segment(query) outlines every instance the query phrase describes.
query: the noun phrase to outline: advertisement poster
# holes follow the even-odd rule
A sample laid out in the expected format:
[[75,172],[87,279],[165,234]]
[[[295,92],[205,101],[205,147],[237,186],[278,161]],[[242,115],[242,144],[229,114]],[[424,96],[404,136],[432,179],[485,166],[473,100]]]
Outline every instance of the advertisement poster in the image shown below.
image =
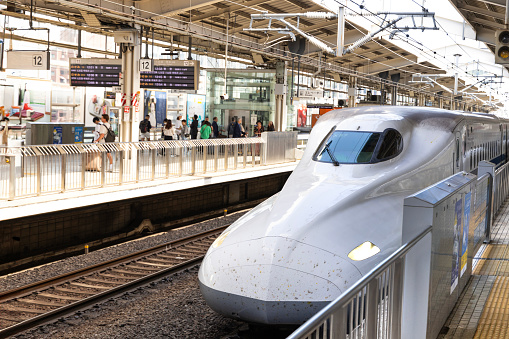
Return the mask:
[[189,127],[192,121],[191,118],[195,115],[197,115],[199,124],[203,121],[205,117],[206,103],[205,95],[191,94],[187,94],[187,109],[188,125]]
[[153,127],[158,126],[162,126],[164,119],[166,119],[167,93],[164,91],[154,91],[144,90],[144,117],[148,114],[150,115],[150,122]]
[[469,224],[470,218],[470,206],[471,194],[470,192],[465,195],[464,221],[463,226],[463,236],[461,258],[461,269],[460,278],[465,272],[467,267],[468,245]]
[[461,223],[462,211],[462,199],[460,199],[456,202],[455,209],[453,231],[453,242],[452,261],[451,284],[450,295],[452,293],[458,284],[459,278],[459,258],[460,236]]
[[306,104],[302,104],[298,106],[297,111],[297,127],[304,127],[306,126],[307,118],[307,108]]
[[53,129],[53,144],[62,144],[62,135],[63,135],[62,131],[62,127],[60,126],[55,126]]
[[74,127],[74,143],[83,143],[83,127],[79,126],[75,126],[77,127]]

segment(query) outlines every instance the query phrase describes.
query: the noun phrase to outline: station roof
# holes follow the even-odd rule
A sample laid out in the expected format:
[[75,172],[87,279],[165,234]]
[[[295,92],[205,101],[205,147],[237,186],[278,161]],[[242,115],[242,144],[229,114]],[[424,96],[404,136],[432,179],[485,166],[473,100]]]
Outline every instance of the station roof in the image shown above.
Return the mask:
[[[254,66],[269,66],[278,59],[291,60],[288,48],[288,35],[283,35],[276,31],[245,31],[251,24],[251,14],[270,13],[300,13],[322,11],[327,11],[316,2],[309,0],[248,0],[243,2],[235,0],[144,0],[140,1],[110,0],[32,0],[36,14],[56,18],[53,23],[110,35],[113,31],[135,24],[154,29],[155,38],[161,46],[170,47],[170,43],[177,49],[188,49],[188,35],[192,35],[192,45],[195,53],[212,55],[221,58],[224,54],[227,39],[229,56],[246,60]],[[361,46],[352,53],[337,57],[323,52],[312,44],[307,43],[301,61],[301,69],[314,74],[318,69],[332,78],[335,72],[344,76],[360,74],[359,81],[372,84],[381,79],[377,76],[382,72],[401,73],[400,90],[410,91],[414,88],[424,88],[433,95],[454,87],[454,79],[449,77],[435,79],[436,83],[421,85],[412,84],[412,74],[442,74],[447,73],[440,66],[413,53],[388,39],[377,38]],[[471,24],[481,28],[480,33],[502,26],[505,7],[494,4],[506,0],[491,0],[487,2],[450,0]],[[336,19],[310,18],[299,18],[300,29],[331,46],[336,44],[338,27]],[[29,18],[31,0],[8,1],[8,7],[0,13],[20,17]],[[346,18],[345,45],[351,44],[368,34],[367,30]],[[253,28],[267,27],[268,20],[254,21]],[[297,17],[287,17],[288,22],[297,25]],[[272,28],[283,28],[283,24],[273,21]],[[479,98],[485,100],[488,96],[479,92]],[[459,89],[466,88],[467,84],[460,82]],[[35,20],[51,20],[35,16]],[[472,85],[471,90],[477,89]]]

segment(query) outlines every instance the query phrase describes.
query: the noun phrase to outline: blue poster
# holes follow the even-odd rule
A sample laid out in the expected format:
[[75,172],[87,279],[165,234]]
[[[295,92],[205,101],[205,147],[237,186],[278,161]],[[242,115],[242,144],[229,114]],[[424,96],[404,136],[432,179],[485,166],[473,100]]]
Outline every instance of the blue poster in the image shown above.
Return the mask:
[[453,231],[453,242],[452,261],[451,284],[450,295],[452,293],[458,284],[459,276],[459,256],[460,238],[460,234],[462,211],[462,199],[460,199],[456,202],[455,209]]
[[144,90],[144,117],[148,114],[151,116],[150,120],[153,125],[155,121],[156,127],[157,126],[162,126],[164,118],[166,120],[167,105],[167,101],[166,92],[158,91],[154,91]]
[[464,273],[467,267],[468,247],[469,224],[470,218],[470,206],[471,194],[470,192],[465,195],[464,221],[463,230],[461,260],[461,269],[460,278]]
[[74,143],[83,143],[83,127],[79,126],[78,127],[74,127]]
[[62,127],[60,126],[55,126],[53,129],[53,144],[62,144],[62,135],[63,135],[62,131]]

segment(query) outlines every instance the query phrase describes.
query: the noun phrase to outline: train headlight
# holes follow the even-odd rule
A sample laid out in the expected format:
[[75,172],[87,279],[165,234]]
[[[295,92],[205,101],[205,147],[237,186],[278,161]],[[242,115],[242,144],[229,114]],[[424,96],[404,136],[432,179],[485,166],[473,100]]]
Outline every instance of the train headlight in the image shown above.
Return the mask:
[[221,245],[226,238],[229,234],[231,232],[226,232],[222,234],[213,242],[212,247],[215,248],[216,248]]
[[375,245],[369,241],[366,241],[351,251],[348,255],[349,258],[355,261],[361,261],[366,259],[380,252],[380,249]]

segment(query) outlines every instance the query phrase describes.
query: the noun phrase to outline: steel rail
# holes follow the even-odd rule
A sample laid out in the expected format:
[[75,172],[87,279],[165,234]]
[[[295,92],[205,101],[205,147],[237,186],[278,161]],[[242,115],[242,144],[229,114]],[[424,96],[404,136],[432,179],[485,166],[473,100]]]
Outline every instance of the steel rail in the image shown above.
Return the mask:
[[[204,253],[177,264],[174,264],[170,267],[164,268],[136,279],[73,302],[20,322],[9,327],[0,330],[0,338],[7,337],[59,318],[102,301],[108,298],[145,285],[170,274],[176,273],[194,266],[203,259]],[[179,249],[175,246],[180,246],[192,243],[197,240],[209,237],[213,235],[218,234],[229,225],[226,225],[207,231],[168,243],[156,246],[98,264],[64,274],[35,283],[1,293],[0,296],[0,302],[4,302],[18,298],[24,297],[38,291],[45,290],[53,286],[88,276],[94,273],[126,263],[135,261],[141,258],[160,252],[165,252],[170,244],[172,249]]]

